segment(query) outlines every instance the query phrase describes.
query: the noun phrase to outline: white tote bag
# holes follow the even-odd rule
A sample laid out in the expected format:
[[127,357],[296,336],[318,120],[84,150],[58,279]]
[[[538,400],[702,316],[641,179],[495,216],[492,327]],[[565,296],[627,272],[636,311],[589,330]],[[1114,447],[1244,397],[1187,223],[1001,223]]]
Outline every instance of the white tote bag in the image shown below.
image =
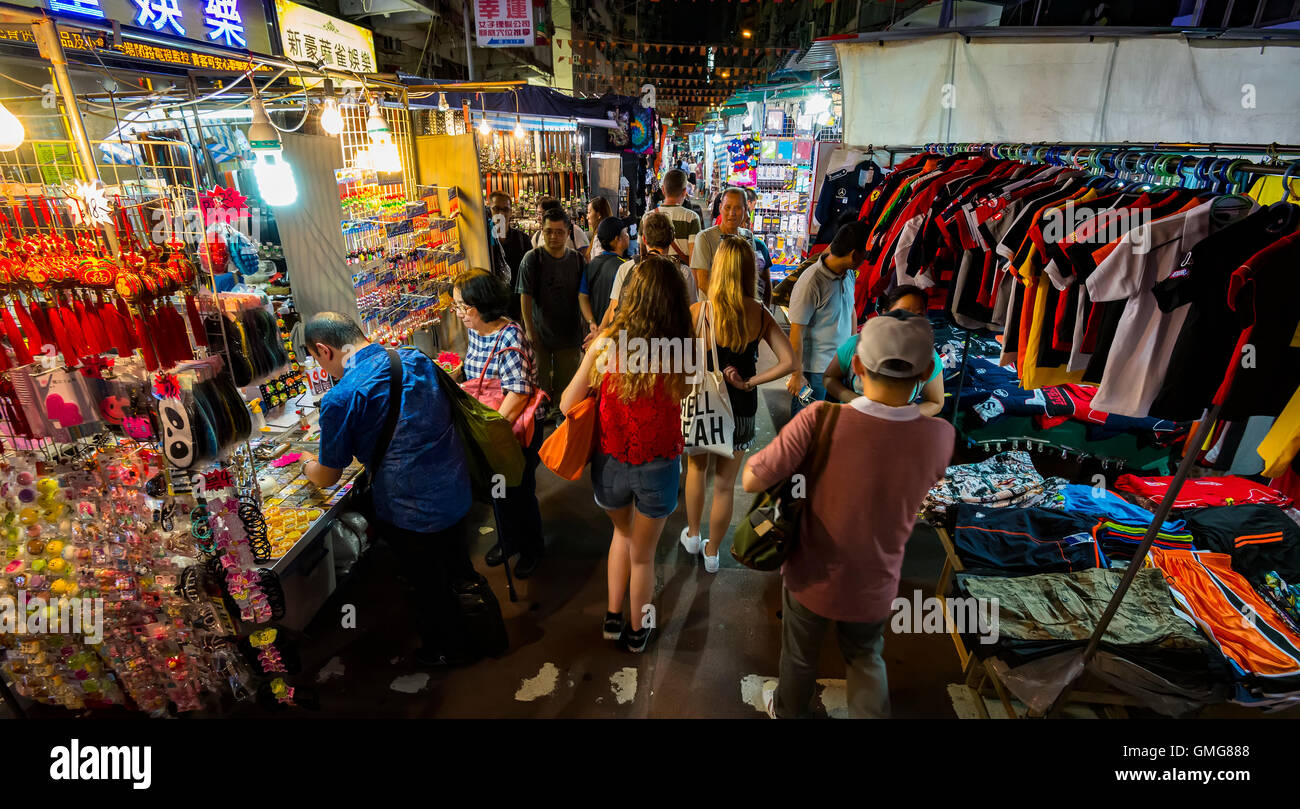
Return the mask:
[[[710,372],[701,362],[690,391],[681,401],[683,439],[687,451],[712,453],[729,458],[733,457],[733,442],[735,422],[727,387],[718,358],[715,335],[710,327],[710,339],[714,371]],[[712,304],[706,300],[701,305],[700,319],[696,331],[701,334]],[[703,361],[702,346],[696,357]]]

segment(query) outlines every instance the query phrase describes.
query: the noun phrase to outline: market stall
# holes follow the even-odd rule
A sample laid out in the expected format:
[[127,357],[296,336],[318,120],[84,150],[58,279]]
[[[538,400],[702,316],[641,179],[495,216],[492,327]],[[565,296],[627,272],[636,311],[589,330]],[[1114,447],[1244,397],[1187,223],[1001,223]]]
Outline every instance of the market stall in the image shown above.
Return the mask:
[[[969,687],[991,686],[1008,715],[1052,713],[1079,701],[1185,716],[1222,703],[1275,709],[1300,702],[1300,640],[1289,556],[1300,543],[1300,514],[1291,509],[1296,492],[1294,402],[1300,388],[1300,356],[1290,337],[1300,325],[1300,302],[1284,269],[1300,223],[1300,208],[1275,189],[1298,173],[1300,147],[1279,145],[930,144],[890,171],[862,218],[872,227],[871,249],[858,277],[860,312],[872,297],[903,282],[928,290],[959,440],[959,461],[931,492],[924,515],[939,531],[948,557],[936,593],[957,603],[997,603],[995,641],[968,617],[947,616]],[[942,225],[951,216],[977,216],[994,199],[974,240]],[[937,239],[924,261],[910,247],[933,230]],[[1038,617],[1045,602],[1063,619],[1050,625]],[[900,207],[889,203],[905,184],[911,201]],[[952,198],[942,188],[972,189]]]
[[[384,103],[379,82],[333,73],[358,91],[342,103],[342,146],[317,108],[339,112],[339,100],[321,72],[268,57],[172,50],[151,59],[87,36],[61,37],[53,20],[9,14],[5,24],[27,28],[42,49],[3,55],[0,166],[4,182],[0,363],[0,471],[7,540],[0,544],[0,697],[9,711],[137,709],[154,715],[215,711],[232,699],[255,699],[270,710],[311,701],[299,682],[292,635],[306,626],[335,584],[335,556],[356,557],[364,528],[340,525],[355,467],[327,491],[308,486],[300,476],[299,454],[317,447],[315,399],[328,388],[321,373],[298,355],[290,331],[326,299],[313,297],[312,281],[327,278],[357,303],[344,245],[336,167],[378,176],[374,162],[404,151],[390,195],[369,195],[389,236],[408,239],[396,270],[419,293],[412,274],[432,275],[410,252],[457,242],[431,220],[454,206],[454,195],[437,200],[414,182],[405,130],[366,132],[377,107],[398,128],[399,95]],[[149,78],[174,69],[182,58],[196,80],[189,89],[151,89]],[[104,93],[94,80],[107,63],[119,79],[138,74],[137,86]],[[383,338],[409,337],[410,317],[381,320],[374,328]],[[425,203],[420,213],[404,205],[393,222],[391,195]],[[58,107],[51,112],[43,88],[53,64]],[[317,181],[323,179],[333,202],[314,205]],[[99,72],[86,71],[78,60],[94,60]]]

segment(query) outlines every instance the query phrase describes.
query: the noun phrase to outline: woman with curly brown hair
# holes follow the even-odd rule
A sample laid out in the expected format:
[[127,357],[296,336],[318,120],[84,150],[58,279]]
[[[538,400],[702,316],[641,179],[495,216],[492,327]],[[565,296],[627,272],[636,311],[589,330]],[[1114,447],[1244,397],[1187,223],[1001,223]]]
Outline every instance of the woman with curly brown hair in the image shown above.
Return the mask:
[[[591,472],[595,502],[608,513],[614,528],[608,558],[608,600],[603,632],[606,639],[618,639],[627,650],[638,653],[646,648],[653,625],[654,555],[667,518],[677,507],[682,446],[680,406],[688,373],[695,370],[695,344],[685,284],[675,265],[660,255],[648,255],[630,271],[613,322],[593,342],[560,402],[565,413],[594,391],[598,397],[599,446],[593,454]],[[630,626],[624,622],[622,610],[625,597],[630,597],[631,614]]]

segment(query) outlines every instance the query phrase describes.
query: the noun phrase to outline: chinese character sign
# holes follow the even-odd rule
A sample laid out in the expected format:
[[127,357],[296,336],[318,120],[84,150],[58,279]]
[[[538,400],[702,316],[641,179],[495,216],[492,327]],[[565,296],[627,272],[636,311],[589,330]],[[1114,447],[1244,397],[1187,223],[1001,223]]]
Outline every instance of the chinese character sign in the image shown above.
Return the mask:
[[375,53],[372,33],[366,29],[287,0],[276,0],[275,5],[285,55],[294,59],[365,73],[372,72],[375,66]]
[[228,47],[246,47],[247,43],[244,37],[244,25],[238,9],[235,0],[207,0],[204,12],[205,22],[208,28],[207,39],[223,44]]
[[474,5],[477,34],[477,46],[482,47],[532,47],[535,42],[531,0],[475,0]]
[[130,38],[133,31],[143,31],[152,38],[156,35],[178,40],[185,39],[237,50],[265,54],[273,53],[267,9],[263,0],[16,0],[16,5],[45,7],[52,17],[66,19],[93,19],[118,22]]
[[132,0],[138,8],[134,23],[142,27],[149,26],[158,31],[166,31],[185,37],[186,32],[181,22],[181,10],[179,6],[179,0]]
[[53,13],[71,14],[73,15],[98,19],[105,19],[105,14],[100,5],[99,0],[48,0],[49,9]]

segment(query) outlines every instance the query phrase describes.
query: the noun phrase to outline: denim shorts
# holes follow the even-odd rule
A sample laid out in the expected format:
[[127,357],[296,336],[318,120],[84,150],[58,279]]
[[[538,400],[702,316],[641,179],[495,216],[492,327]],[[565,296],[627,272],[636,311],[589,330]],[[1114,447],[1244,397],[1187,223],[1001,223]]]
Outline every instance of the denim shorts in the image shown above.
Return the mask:
[[591,467],[594,498],[597,505],[606,510],[616,510],[634,503],[638,512],[649,518],[665,518],[675,511],[678,499],[680,476],[680,458],[656,459],[643,464],[627,464],[598,451],[593,456]]

